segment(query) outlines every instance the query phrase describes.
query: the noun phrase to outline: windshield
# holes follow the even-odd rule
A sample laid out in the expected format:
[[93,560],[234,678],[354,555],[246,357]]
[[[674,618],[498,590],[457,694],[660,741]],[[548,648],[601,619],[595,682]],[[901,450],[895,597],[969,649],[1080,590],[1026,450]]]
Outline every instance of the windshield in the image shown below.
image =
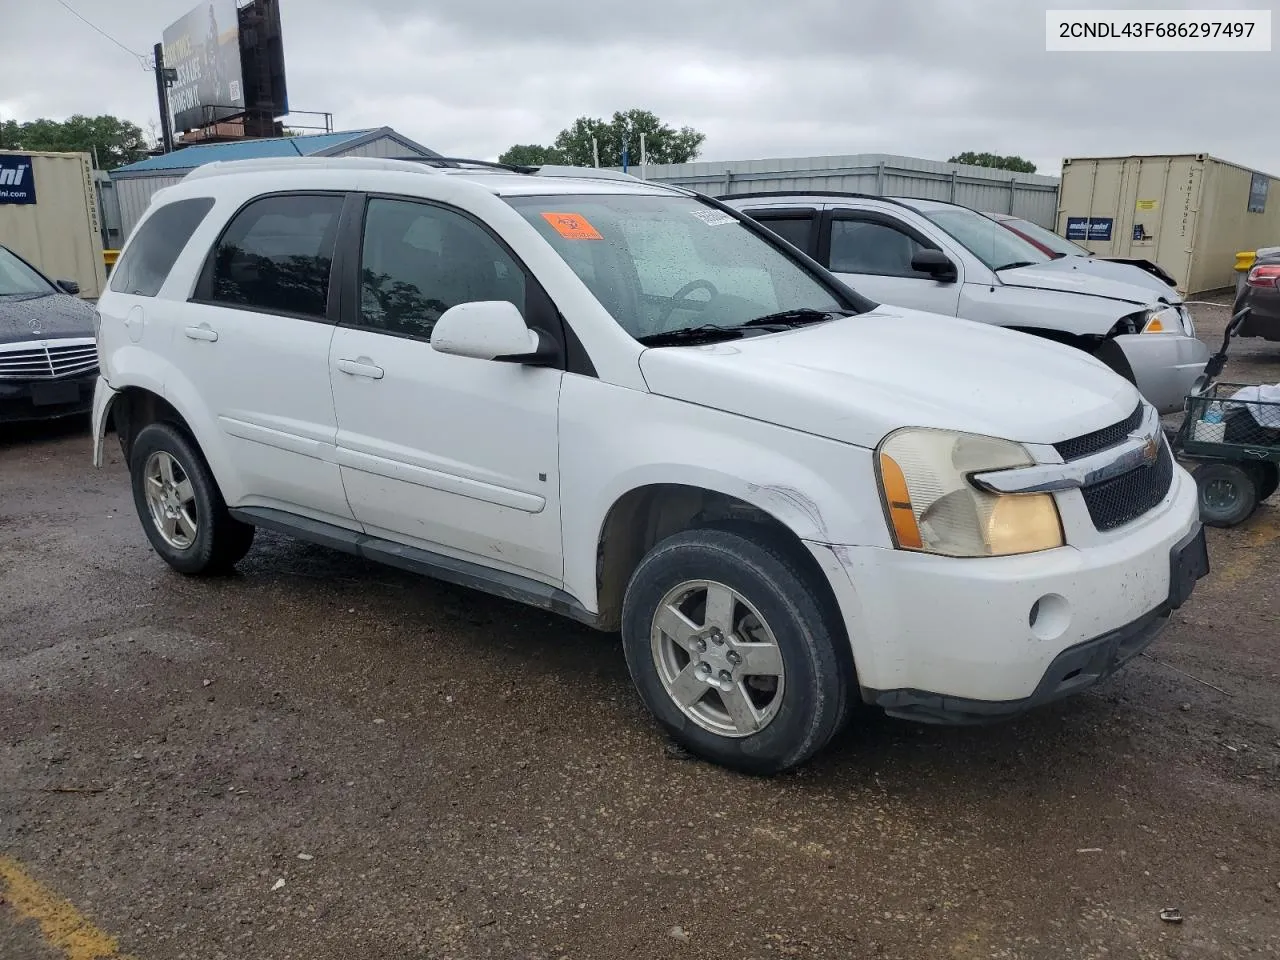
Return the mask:
[[[509,197],[508,202],[547,240],[612,316],[634,338],[641,339],[692,328],[711,331],[737,327],[773,314],[812,311],[822,312],[851,312],[817,276],[730,215],[690,197],[619,194]],[[849,295],[856,306],[862,299]]]
[[55,291],[39,274],[6,248],[0,246],[0,296],[27,295],[45,295]]
[[1004,221],[1005,227],[1011,228],[1048,248],[1058,254],[1065,256],[1092,256],[1089,251],[1046,228],[1037,224],[1020,219]]
[[998,270],[1047,262],[1051,258],[1027,241],[991,219],[966,208],[951,207],[943,209],[923,210],[923,215],[949,234],[992,270]]

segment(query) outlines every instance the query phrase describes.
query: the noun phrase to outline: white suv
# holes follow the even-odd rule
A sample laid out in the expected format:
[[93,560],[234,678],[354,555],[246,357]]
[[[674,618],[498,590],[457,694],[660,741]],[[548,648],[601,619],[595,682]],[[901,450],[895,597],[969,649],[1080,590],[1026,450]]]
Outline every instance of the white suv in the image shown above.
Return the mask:
[[1161,415],[1179,412],[1209,357],[1208,347],[1196,337],[1191,315],[1173,288],[1137,266],[1085,257],[1051,257],[1014,232],[986,216],[959,205],[935,200],[879,197],[840,193],[818,194],[753,193],[723,197],[723,201],[769,227],[826,266],[860,293],[885,303],[1017,329],[1087,351],[1130,380]]
[[1144,648],[1208,568],[1194,485],[1172,459],[1154,412],[1129,383],[1086,354],[999,328],[901,309],[878,308],[749,218],[687,191],[635,181],[369,159],[299,159],[210,165],[158,194],[125,248],[99,307],[101,376],[95,399],[95,463],[110,419],[128,459],[137,510],[155,551],[182,573],[222,571],[242,558],[260,526],[552,610],[620,634],[641,697],[670,733],[697,754],[745,770],[774,773],[806,760],[830,740],[859,698],[900,716],[935,722],[976,722],[1014,713],[1089,686]]

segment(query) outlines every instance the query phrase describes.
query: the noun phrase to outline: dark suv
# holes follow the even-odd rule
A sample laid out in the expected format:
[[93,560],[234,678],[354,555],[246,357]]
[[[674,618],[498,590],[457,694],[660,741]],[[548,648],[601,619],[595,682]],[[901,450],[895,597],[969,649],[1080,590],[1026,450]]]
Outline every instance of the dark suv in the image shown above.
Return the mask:
[[48,419],[87,413],[91,408],[98,367],[95,333],[95,307],[75,297],[80,287],[72,280],[51,281],[32,265],[4,246],[0,246],[0,422]]

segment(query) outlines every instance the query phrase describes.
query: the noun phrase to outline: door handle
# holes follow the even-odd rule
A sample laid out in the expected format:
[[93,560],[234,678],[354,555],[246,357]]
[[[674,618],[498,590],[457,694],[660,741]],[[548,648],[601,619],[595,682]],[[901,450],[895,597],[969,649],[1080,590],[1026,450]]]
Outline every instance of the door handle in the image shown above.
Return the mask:
[[218,341],[218,333],[211,328],[206,324],[202,324],[198,326],[190,326],[185,328],[184,332],[186,337],[193,340],[212,342]]
[[367,357],[359,360],[339,359],[336,364],[338,369],[346,374],[374,379],[382,379],[384,375],[384,369],[368,361]]

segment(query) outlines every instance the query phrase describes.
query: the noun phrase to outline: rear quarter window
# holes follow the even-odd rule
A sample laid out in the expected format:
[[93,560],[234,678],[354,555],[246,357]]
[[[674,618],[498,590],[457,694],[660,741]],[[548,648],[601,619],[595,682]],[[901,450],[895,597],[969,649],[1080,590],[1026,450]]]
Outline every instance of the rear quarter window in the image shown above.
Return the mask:
[[181,252],[197,228],[214,205],[214,198],[200,197],[173,201],[159,208],[143,221],[112,271],[110,289],[119,293],[150,297],[156,296]]

